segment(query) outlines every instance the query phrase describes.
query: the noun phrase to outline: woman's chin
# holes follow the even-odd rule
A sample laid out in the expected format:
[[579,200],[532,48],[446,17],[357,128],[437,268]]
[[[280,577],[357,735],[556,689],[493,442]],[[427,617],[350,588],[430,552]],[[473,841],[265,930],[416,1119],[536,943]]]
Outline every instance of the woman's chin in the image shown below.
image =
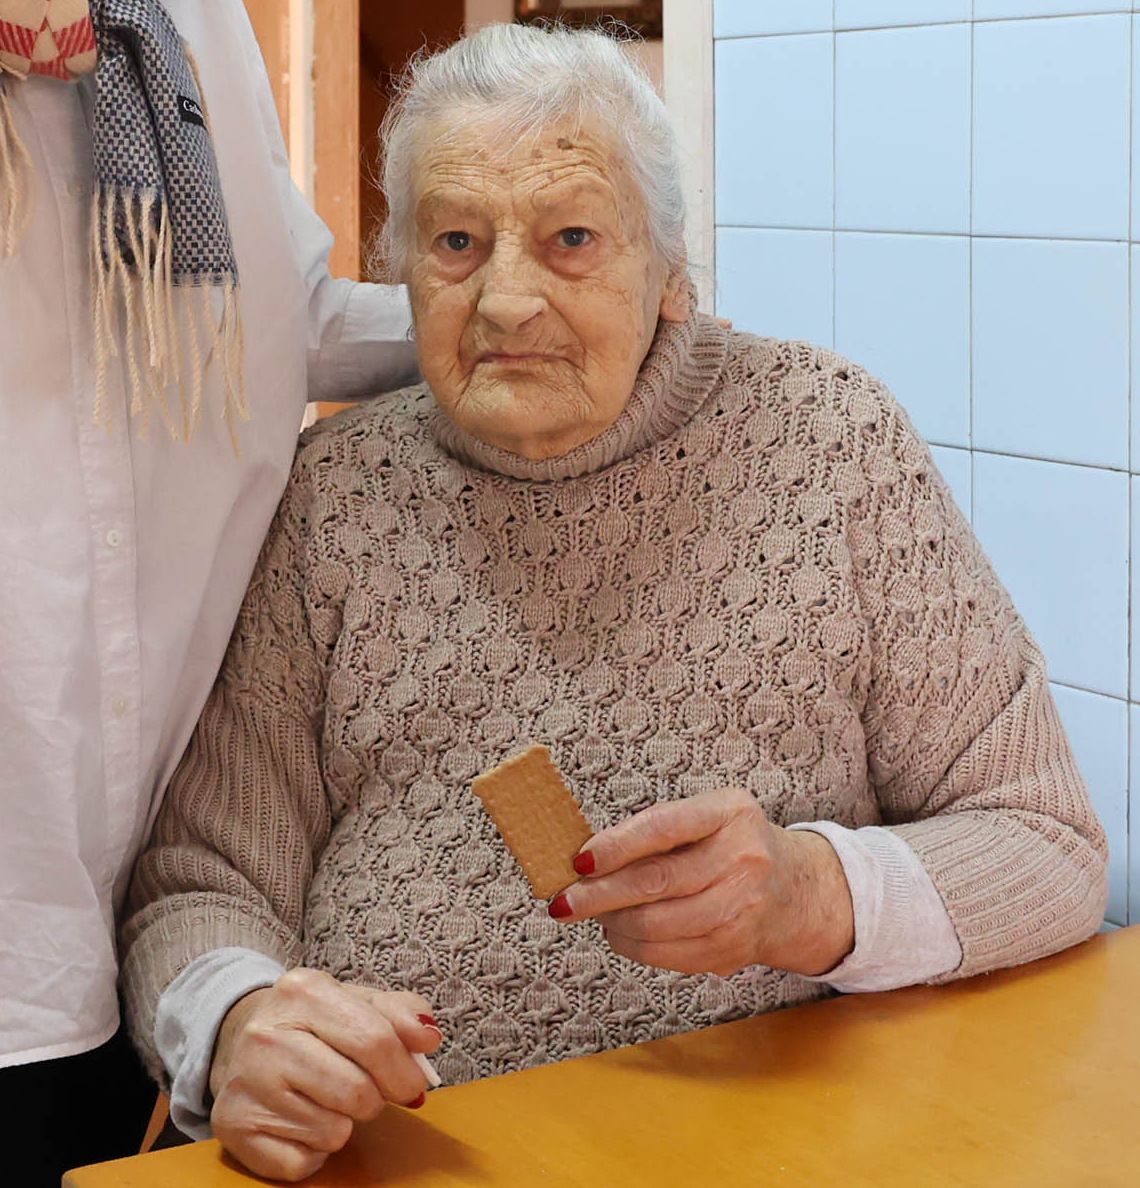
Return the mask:
[[532,461],[544,461],[566,453],[594,434],[589,433],[584,436],[581,429],[573,429],[543,433],[532,425],[516,434],[502,432],[502,425],[485,427],[483,431],[468,430],[485,443]]
[[601,430],[589,416],[580,416],[566,403],[555,409],[551,408],[552,397],[548,388],[538,392],[498,389],[492,392],[465,395],[461,404],[448,412],[459,428],[485,443],[532,460],[542,460],[559,455],[597,434]]

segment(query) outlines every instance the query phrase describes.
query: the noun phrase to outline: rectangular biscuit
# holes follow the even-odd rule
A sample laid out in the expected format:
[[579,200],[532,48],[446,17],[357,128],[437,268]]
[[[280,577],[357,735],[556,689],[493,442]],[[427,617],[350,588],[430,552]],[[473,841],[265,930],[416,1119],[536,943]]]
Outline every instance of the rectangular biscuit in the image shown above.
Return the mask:
[[547,747],[535,745],[476,778],[472,787],[523,870],[536,897],[549,899],[578,879],[571,860],[594,832],[554,764]]

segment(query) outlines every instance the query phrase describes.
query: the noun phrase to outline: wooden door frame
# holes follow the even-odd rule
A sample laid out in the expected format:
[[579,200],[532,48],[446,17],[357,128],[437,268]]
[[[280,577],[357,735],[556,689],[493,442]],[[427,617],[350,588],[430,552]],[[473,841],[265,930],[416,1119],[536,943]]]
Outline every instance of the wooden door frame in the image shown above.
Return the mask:
[[689,261],[701,310],[711,313],[715,310],[715,209],[714,205],[715,157],[713,0],[664,0],[664,95],[678,141],[682,181],[686,203],[686,232]]
[[333,232],[335,242],[329,265],[334,275],[359,278],[360,262],[359,0],[244,0],[264,57],[288,149],[293,180]]
[[334,275],[360,280],[361,239],[360,34],[360,0],[337,0],[333,3],[306,0],[314,10],[312,69],[314,136],[314,174],[313,199],[315,207],[334,234],[334,247],[330,256],[330,269]]

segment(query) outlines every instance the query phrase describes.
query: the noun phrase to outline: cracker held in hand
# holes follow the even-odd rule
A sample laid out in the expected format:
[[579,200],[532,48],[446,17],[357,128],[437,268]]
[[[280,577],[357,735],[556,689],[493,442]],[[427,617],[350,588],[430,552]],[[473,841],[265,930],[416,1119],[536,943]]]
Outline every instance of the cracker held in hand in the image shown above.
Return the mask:
[[476,778],[472,786],[509,848],[520,864],[537,898],[550,898],[578,879],[571,862],[581,847],[594,832],[556,767],[546,747],[535,745]]

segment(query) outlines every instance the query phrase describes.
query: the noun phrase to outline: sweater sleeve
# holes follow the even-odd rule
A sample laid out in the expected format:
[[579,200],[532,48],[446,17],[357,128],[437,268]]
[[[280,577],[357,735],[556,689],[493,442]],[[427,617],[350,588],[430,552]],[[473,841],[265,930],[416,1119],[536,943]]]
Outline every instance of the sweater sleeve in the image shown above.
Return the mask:
[[963,954],[950,917],[929,875],[909,846],[889,829],[873,826],[850,829],[832,821],[792,823],[788,829],[814,831],[827,839],[840,861],[851,897],[856,941],[853,949],[834,969],[806,980],[822,982],[843,993],[889,990],[931,980],[958,968]]
[[315,865],[330,833],[331,813],[320,769],[317,738],[324,693],[324,660],[339,626],[339,613],[324,594],[338,579],[309,564],[306,539],[311,519],[307,486],[297,463],[254,572],[223,665],[187,749],[171,781],[150,838],[135,868],[121,940],[123,989],[127,1018],[135,1043],[158,1080],[164,1075],[154,1041],[155,1016],[162,993],[195,958],[214,949],[235,947],[255,950],[289,968],[301,962],[303,906]]
[[928,450],[885,389],[855,366],[837,368],[858,459],[842,474],[847,504],[846,559],[869,635],[869,684],[863,715],[870,778],[886,825],[913,849],[943,900],[962,949],[962,963],[936,981],[966,976],[1043,957],[1089,937],[1102,921],[1107,895],[1107,846],[1051,697],[1044,659],[957,507]]

